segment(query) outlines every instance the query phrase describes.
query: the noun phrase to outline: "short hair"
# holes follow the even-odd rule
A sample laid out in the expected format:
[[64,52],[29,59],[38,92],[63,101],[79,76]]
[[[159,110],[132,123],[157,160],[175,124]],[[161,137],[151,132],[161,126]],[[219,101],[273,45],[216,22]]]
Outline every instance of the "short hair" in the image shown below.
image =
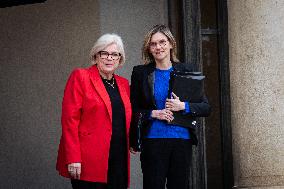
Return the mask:
[[121,38],[121,37],[116,34],[113,33],[111,34],[108,33],[103,35],[99,38],[98,38],[91,50],[90,53],[91,64],[93,65],[97,63],[95,62],[96,58],[96,54],[104,49],[108,46],[112,44],[116,44],[119,52],[121,55],[120,61],[119,64],[122,65],[125,63],[125,54],[123,42]]
[[146,35],[145,34],[144,43],[142,49],[142,60],[144,64],[149,64],[149,63],[154,61],[154,58],[150,52],[150,45],[151,39],[153,35],[159,32],[165,35],[172,46],[172,48],[170,52],[170,57],[171,61],[175,62],[179,62],[178,58],[177,57],[177,47],[175,39],[170,30],[167,26],[163,25],[159,24],[161,25],[156,25],[152,27]]

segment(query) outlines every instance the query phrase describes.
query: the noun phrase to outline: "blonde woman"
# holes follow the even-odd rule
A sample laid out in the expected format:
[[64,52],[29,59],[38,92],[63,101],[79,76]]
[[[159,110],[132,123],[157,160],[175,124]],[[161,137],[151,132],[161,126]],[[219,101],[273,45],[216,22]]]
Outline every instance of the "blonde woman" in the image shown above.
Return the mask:
[[[210,111],[210,107],[205,96],[199,103],[185,102],[180,101],[178,96],[172,94],[173,98],[169,99],[167,98],[169,86],[169,80],[171,71],[193,71],[194,67],[190,64],[179,63],[176,54],[177,50],[176,46],[176,42],[168,27],[161,25],[156,25],[146,34],[142,51],[144,65],[134,66],[131,79],[131,100],[134,117],[138,117],[134,114],[142,115],[142,145],[140,157],[143,175],[143,189],[164,189],[166,184],[167,189],[189,189],[189,180],[190,164],[192,152],[192,144],[196,144],[196,138],[194,132],[188,128],[177,125],[168,124],[174,119],[173,112],[177,111],[181,111],[185,114],[191,115],[188,121],[194,124],[196,117],[207,116]],[[136,138],[135,132],[131,133],[131,146],[135,152]],[[131,128],[131,131],[135,131],[136,129]],[[135,127],[134,123],[132,126]]]

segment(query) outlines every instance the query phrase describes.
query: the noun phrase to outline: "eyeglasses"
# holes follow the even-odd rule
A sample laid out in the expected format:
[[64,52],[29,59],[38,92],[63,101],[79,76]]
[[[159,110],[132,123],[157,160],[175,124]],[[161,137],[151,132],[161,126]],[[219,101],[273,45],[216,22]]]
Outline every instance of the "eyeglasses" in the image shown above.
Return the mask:
[[160,47],[164,47],[167,43],[168,40],[163,40],[165,39],[161,40],[157,42],[150,42],[149,44],[150,48],[154,49],[155,48],[156,48],[158,44]]
[[110,56],[111,59],[114,60],[118,60],[121,56],[121,54],[119,53],[114,53],[116,52],[112,53],[111,54],[106,51],[99,51],[98,53],[100,56],[100,58],[105,59],[106,59]]

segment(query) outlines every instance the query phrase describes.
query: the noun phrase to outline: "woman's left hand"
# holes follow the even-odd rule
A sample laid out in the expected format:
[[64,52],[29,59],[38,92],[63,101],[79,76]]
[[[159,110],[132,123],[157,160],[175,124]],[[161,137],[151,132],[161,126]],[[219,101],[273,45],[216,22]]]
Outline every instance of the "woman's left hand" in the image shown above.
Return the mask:
[[171,111],[177,111],[184,110],[185,108],[185,103],[180,101],[178,96],[176,96],[173,92],[172,95],[173,98],[169,99],[167,97],[165,106],[166,108],[167,109]]

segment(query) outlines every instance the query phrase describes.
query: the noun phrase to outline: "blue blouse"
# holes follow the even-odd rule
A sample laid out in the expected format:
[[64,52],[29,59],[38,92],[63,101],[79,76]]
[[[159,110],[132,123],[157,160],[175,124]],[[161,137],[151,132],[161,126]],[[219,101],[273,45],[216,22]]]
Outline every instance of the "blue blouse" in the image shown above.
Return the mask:
[[[151,127],[148,134],[145,138],[173,138],[190,139],[190,134],[188,129],[186,128],[175,125],[169,124],[167,122],[156,119],[154,119],[153,118]],[[169,85],[170,73],[173,69],[172,66],[170,69],[166,70],[161,70],[156,68],[155,72],[154,91],[154,95],[156,106],[157,104],[157,109],[160,110],[165,108],[165,104],[168,92]],[[186,109],[185,112],[190,112],[189,102],[186,102],[185,105]]]

